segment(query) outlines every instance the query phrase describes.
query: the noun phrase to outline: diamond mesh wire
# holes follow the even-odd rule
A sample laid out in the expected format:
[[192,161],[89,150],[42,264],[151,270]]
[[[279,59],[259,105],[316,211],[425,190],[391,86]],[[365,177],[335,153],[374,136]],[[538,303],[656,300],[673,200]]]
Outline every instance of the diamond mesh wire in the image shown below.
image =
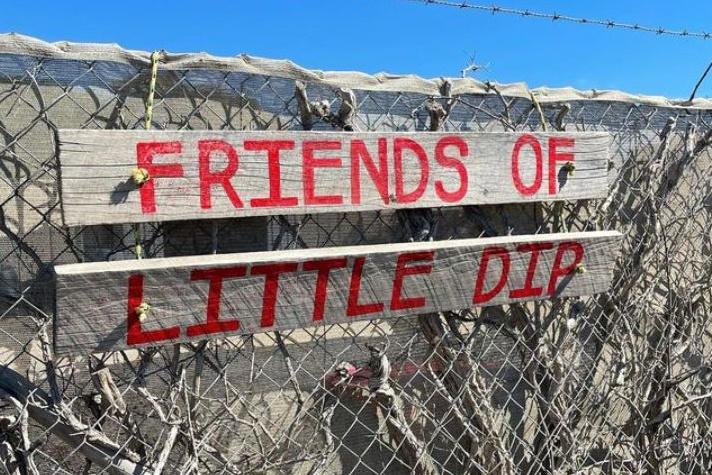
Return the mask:
[[[141,226],[144,254],[152,257],[332,246],[529,233],[617,229],[626,235],[610,292],[591,297],[314,328],[88,356],[56,358],[51,354],[54,264],[134,258],[134,239],[129,225],[66,228],[61,225],[56,140],[58,128],[127,129],[142,127],[149,71],[145,64],[45,57],[28,53],[0,53],[0,457],[8,473],[324,473],[709,473],[712,469],[712,349],[710,317],[712,270],[712,178],[710,110],[604,100],[579,100],[541,103],[542,115],[530,99],[505,96],[492,84],[488,93],[458,95],[448,99],[415,93],[354,89],[357,111],[352,124],[357,131],[427,131],[429,103],[453,100],[442,130],[463,131],[540,130],[544,128],[575,131],[598,130],[611,133],[610,193],[607,199],[552,204],[462,207],[406,213],[388,211],[146,224]],[[159,70],[153,121],[153,129],[260,130],[302,129],[294,78],[225,69]],[[308,97],[340,108],[339,90],[307,82]],[[331,130],[331,124],[317,120],[315,130]]]

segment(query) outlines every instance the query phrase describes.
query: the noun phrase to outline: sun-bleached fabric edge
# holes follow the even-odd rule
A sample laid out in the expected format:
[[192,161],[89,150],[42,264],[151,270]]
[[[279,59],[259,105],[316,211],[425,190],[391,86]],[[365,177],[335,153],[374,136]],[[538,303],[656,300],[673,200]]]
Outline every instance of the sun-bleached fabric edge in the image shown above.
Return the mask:
[[[359,90],[418,93],[430,96],[439,96],[443,78],[427,79],[414,75],[399,75],[380,73],[373,75],[360,72],[344,71],[323,71],[306,69],[288,60],[277,60],[244,55],[232,57],[219,57],[203,53],[165,53],[161,63],[161,70],[184,70],[197,69],[231,71],[277,77],[315,83],[334,88],[349,88]],[[129,63],[137,67],[150,67],[150,52],[125,49],[116,44],[57,42],[51,43],[16,33],[0,34],[0,54],[26,55],[36,57],[82,61],[101,61]],[[501,84],[493,82],[498,92],[507,97],[519,97],[528,99],[533,95],[539,103],[557,103],[582,100],[621,102],[664,107],[693,109],[712,109],[712,99],[698,98],[691,101],[672,99],[661,96],[637,95],[615,90],[578,90],[570,87],[558,88],[543,87],[531,89],[524,83]],[[492,94],[494,90],[485,83],[471,78],[447,78],[452,82],[451,94]]]

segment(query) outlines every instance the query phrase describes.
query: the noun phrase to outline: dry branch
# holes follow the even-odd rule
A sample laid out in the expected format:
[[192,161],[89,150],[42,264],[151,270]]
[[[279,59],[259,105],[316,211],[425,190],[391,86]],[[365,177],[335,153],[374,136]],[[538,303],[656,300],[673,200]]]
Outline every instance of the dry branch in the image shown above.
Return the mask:
[[49,396],[41,389],[35,386],[18,373],[6,367],[0,367],[0,389],[27,407],[29,417],[44,428],[84,456],[94,464],[112,474],[121,475],[147,475],[152,473],[151,467],[146,465],[137,454],[123,447],[119,444],[109,439],[103,434],[84,424],[72,413],[70,408],[62,403],[58,405],[53,404]]
[[[465,449],[476,460],[476,464],[483,467],[490,473],[506,474],[513,473],[513,467],[510,455],[503,444],[503,439],[498,432],[489,398],[480,380],[476,363],[462,349],[456,350],[446,336],[449,332],[440,313],[419,316],[420,327],[426,340],[430,345],[433,361],[440,367],[445,369],[442,376],[442,383],[449,395],[448,399],[451,404],[458,407],[455,413],[465,435],[461,439]],[[432,240],[435,234],[437,223],[432,210],[409,210],[401,213],[411,240],[416,241]],[[442,113],[431,113],[430,131],[437,131],[456,100],[449,98],[447,111],[444,107]],[[499,93],[498,94],[504,105],[508,117],[502,121],[511,124],[509,105]],[[450,86],[443,84],[443,89],[449,93]]]
[[356,99],[355,95],[351,89],[341,88],[337,89],[337,94],[341,101],[340,109],[335,113],[331,112],[330,104],[328,100],[316,101],[309,101],[304,83],[300,81],[295,81],[295,97],[297,101],[301,121],[303,130],[311,130],[316,120],[321,120],[341,130],[348,131],[354,131],[353,121],[357,108]]
[[370,383],[372,394],[384,418],[390,436],[403,459],[416,475],[434,475],[438,473],[434,463],[424,444],[413,432],[404,414],[404,403],[396,393],[390,383],[390,363],[383,349],[370,347],[371,356],[369,366],[372,372],[372,377]]
[[449,341],[449,331],[441,314],[420,315],[420,327],[426,339],[430,344],[432,349],[431,362],[445,369],[439,377],[449,396],[449,402],[458,408],[456,413],[466,417],[462,419],[458,418],[464,434],[463,441],[469,453],[488,474],[514,474],[514,469],[510,453],[504,445],[504,440],[498,429],[499,425],[494,416],[494,411],[489,401],[490,397],[481,378],[476,364],[473,360],[469,346],[456,347],[456,343]]

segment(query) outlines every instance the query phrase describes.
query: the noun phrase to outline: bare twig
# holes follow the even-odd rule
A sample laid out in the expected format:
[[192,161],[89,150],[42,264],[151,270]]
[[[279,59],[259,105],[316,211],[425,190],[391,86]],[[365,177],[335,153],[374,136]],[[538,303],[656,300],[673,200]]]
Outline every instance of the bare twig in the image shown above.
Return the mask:
[[169,432],[165,440],[159,456],[155,466],[154,473],[155,475],[159,475],[162,473],[165,466],[178,436],[180,427],[178,424],[173,424],[170,428]]
[[712,62],[710,62],[699,79],[698,80],[694,87],[688,100],[690,102],[692,102],[695,97],[698,90],[698,89],[712,68]]
[[510,104],[504,97],[496,85],[489,81],[485,81],[485,87],[487,91],[494,91],[496,95],[499,99],[503,107],[504,118],[500,119],[503,125],[510,130],[515,130],[514,124],[512,118],[510,110]]
[[555,126],[556,130],[561,131],[565,131],[565,127],[564,120],[566,116],[571,110],[571,106],[567,103],[564,103],[561,107],[555,118]]
[[431,99],[426,106],[428,110],[430,118],[430,123],[429,127],[430,131],[435,131],[440,130],[442,126],[451,112],[453,107],[456,102],[456,98],[451,97],[451,93],[452,83],[448,80],[443,80],[440,87],[441,96],[447,98],[444,106],[439,102],[434,99]]
[[351,89],[341,88],[338,91],[340,97],[342,101],[341,105],[336,117],[336,123],[342,130],[349,131],[353,131],[354,129],[353,121],[357,108],[356,99],[355,95]]
[[311,130],[313,127],[315,119],[327,120],[330,116],[330,106],[328,101],[310,102],[307,96],[305,83],[299,81],[295,81],[295,96],[297,100],[302,126],[304,130]]
[[546,119],[544,115],[543,111],[539,102],[536,98],[533,91],[530,91],[530,97],[531,101],[539,116],[540,123],[543,131],[547,131]]

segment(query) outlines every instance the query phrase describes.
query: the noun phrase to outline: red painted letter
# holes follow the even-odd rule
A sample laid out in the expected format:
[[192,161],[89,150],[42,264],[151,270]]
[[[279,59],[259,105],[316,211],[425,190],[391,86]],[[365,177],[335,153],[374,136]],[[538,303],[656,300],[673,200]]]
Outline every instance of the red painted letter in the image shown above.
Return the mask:
[[[429,176],[429,167],[427,155],[425,151],[420,144],[411,139],[402,137],[394,138],[394,155],[395,177],[395,189],[396,201],[399,203],[410,203],[415,202],[423,195],[427,185]],[[404,192],[403,161],[403,150],[409,150],[414,153],[419,162],[420,170],[420,179],[416,188],[408,193]]]
[[139,190],[142,212],[146,214],[156,213],[155,188],[155,178],[169,177],[174,178],[183,176],[183,167],[179,164],[153,164],[153,159],[155,155],[171,154],[179,154],[182,150],[181,142],[175,141],[171,142],[140,142],[136,144],[137,156],[137,167],[147,170],[150,178],[140,186]]
[[336,258],[330,259],[303,262],[303,271],[318,271],[315,291],[313,317],[313,321],[318,321],[323,320],[329,275],[331,270],[334,269],[346,267],[347,263],[347,258]]
[[[238,156],[236,150],[227,142],[223,140],[198,140],[199,158],[200,200],[202,209],[210,209],[212,205],[211,198],[211,190],[213,185],[220,185],[223,189],[235,208],[242,208],[243,204],[230,181],[238,169]],[[210,156],[213,151],[220,151],[228,160],[227,166],[222,171],[216,172],[211,172],[210,167]]]
[[354,261],[352,273],[350,281],[348,302],[347,305],[347,316],[351,317],[365,314],[382,312],[384,308],[384,304],[380,302],[376,302],[367,304],[361,304],[358,302],[360,292],[363,268],[365,260],[365,257],[356,257]]
[[[507,283],[510,267],[510,258],[508,250],[502,247],[492,246],[484,249],[480,263],[473,299],[473,304],[481,304],[490,300],[500,292]],[[494,256],[500,258],[502,268],[499,279],[492,289],[488,291],[482,291],[484,287],[490,258]]]
[[192,325],[187,327],[187,336],[192,337],[208,334],[228,332],[239,330],[239,321],[235,319],[220,321],[219,318],[222,285],[223,279],[244,277],[246,274],[246,266],[237,266],[239,267],[218,268],[199,270],[195,270],[191,272],[191,280],[209,280],[209,284],[206,311],[206,323]]
[[[570,274],[575,270],[578,264],[582,262],[584,255],[584,250],[581,244],[577,242],[562,242],[558,247],[551,273],[547,291],[548,295],[553,296],[558,292],[557,288],[558,282],[560,278]],[[574,259],[570,264],[564,267],[561,267],[564,253],[568,251],[574,251]]]
[[252,266],[250,275],[265,275],[265,283],[263,295],[263,301],[260,327],[270,327],[274,325],[275,317],[275,310],[278,291],[278,279],[280,274],[286,272],[292,272],[296,271],[298,267],[298,263],[281,263],[277,264],[265,264]]
[[298,202],[297,197],[283,197],[281,194],[281,178],[280,155],[281,150],[293,150],[295,145],[293,141],[247,140],[244,143],[245,150],[252,151],[267,151],[268,167],[270,189],[268,198],[257,198],[251,199],[250,203],[252,207],[264,207],[297,206]]
[[466,195],[468,188],[468,177],[467,170],[461,160],[445,155],[445,148],[449,146],[457,147],[460,157],[465,158],[469,154],[467,142],[458,137],[443,137],[437,143],[435,149],[435,157],[439,164],[448,168],[453,168],[457,171],[460,182],[459,188],[452,192],[445,190],[442,180],[435,180],[435,187],[436,193],[444,202],[451,203],[458,202]]
[[139,316],[136,312],[137,308],[143,303],[143,274],[131,274],[128,280],[127,328],[127,345],[134,345],[174,339],[180,337],[180,330],[179,326],[150,331],[142,331],[141,323]]
[[[337,168],[341,167],[341,159],[338,157],[315,157],[314,152],[320,150],[325,150],[330,151],[341,150],[341,141],[305,141],[303,144],[303,170],[304,192],[305,204],[318,205],[335,205],[342,204],[344,198],[340,195],[316,195],[315,188],[315,168]],[[326,183],[337,184],[337,180],[326,180]]]
[[353,204],[361,204],[361,176],[360,172],[359,159],[363,161],[363,163],[371,178],[384,204],[389,204],[387,151],[387,140],[384,138],[378,138],[378,147],[379,167],[377,168],[367,149],[363,140],[352,140],[351,145],[350,157],[351,159],[351,200]]
[[[391,299],[391,310],[412,309],[423,307],[425,306],[425,297],[418,297],[402,298],[403,281],[406,276],[420,274],[429,274],[432,270],[432,263],[434,255],[434,251],[423,251],[421,252],[413,252],[400,254],[397,261]],[[406,265],[411,261],[427,261],[429,264],[410,267]]]
[[[543,173],[542,152],[541,146],[536,137],[530,134],[524,134],[515,143],[512,154],[512,177],[515,186],[520,193],[526,196],[534,195],[541,187]],[[521,179],[519,163],[519,156],[521,149],[524,145],[529,145],[532,149],[535,155],[536,166],[534,182],[529,186],[524,185]]]
[[519,253],[530,252],[531,254],[523,287],[518,289],[513,289],[510,293],[510,298],[514,298],[533,297],[541,295],[543,287],[533,287],[533,280],[535,276],[539,257],[541,251],[554,248],[552,243],[529,243],[520,245],[516,248]]
[[564,147],[573,148],[575,143],[574,138],[554,137],[550,137],[549,140],[548,159],[549,173],[549,194],[552,195],[556,194],[557,190],[557,170],[556,161],[572,162],[574,159],[573,151],[569,152],[563,152],[559,153],[558,147]]

